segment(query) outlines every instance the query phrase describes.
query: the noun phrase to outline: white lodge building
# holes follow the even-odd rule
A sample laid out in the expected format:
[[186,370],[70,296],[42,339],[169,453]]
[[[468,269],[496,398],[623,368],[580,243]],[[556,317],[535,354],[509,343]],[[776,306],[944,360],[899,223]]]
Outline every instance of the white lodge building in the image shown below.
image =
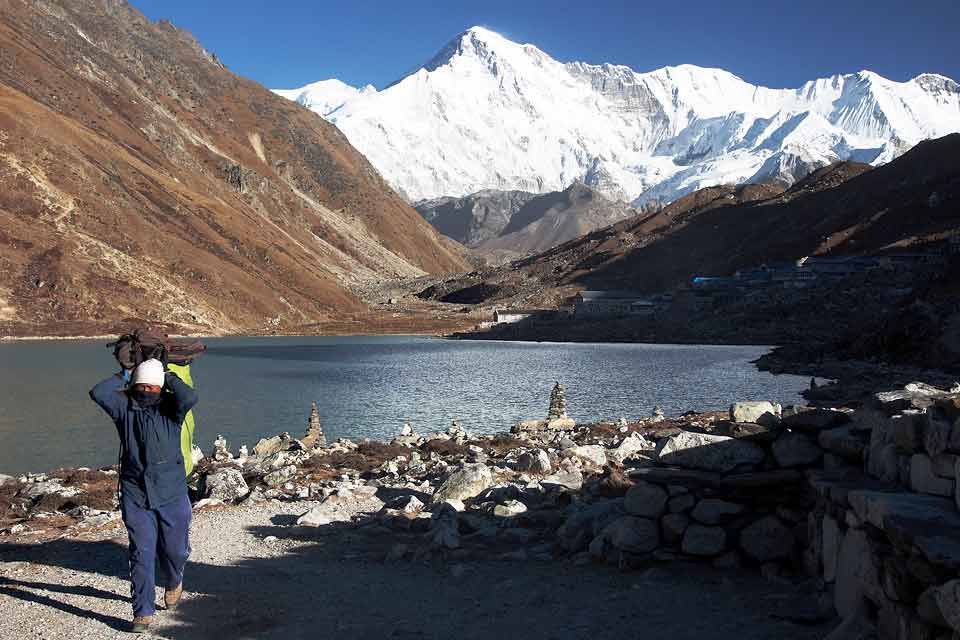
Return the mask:
[[575,299],[575,315],[579,317],[592,316],[647,315],[653,313],[656,305],[639,292],[626,290],[592,291],[586,290],[580,292]]
[[531,316],[543,312],[536,310],[510,309],[506,309],[502,310],[494,310],[494,324],[509,323],[515,323],[526,319]]

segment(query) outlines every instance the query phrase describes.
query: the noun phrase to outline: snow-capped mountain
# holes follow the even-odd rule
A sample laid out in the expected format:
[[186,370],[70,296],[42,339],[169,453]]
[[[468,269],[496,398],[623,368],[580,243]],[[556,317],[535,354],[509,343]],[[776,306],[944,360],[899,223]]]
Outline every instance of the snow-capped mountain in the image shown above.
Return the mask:
[[487,29],[474,27],[456,37],[423,67],[382,90],[353,88],[334,79],[279,93],[313,109],[338,126],[354,146],[364,153],[390,184],[410,200],[470,194],[485,189],[543,192],[562,190],[578,179],[617,199],[639,203],[652,199],[668,201],[693,190],[710,185],[778,178],[789,183],[814,168],[842,158],[880,164],[897,157],[919,141],[960,131],[960,85],[946,77],[926,73],[906,82],[895,82],[868,71],[809,81],[797,89],[772,89],[753,85],[724,70],[685,65],[640,73],[621,65],[558,62],[533,45],[515,43]]

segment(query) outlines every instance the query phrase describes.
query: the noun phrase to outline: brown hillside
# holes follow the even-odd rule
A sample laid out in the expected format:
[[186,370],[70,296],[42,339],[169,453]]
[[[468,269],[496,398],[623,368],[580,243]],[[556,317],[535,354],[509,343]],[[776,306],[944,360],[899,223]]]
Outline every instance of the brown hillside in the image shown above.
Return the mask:
[[365,307],[347,290],[350,284],[363,280],[456,270],[465,267],[458,245],[444,238],[390,190],[368,162],[351,147],[339,131],[318,116],[227,70],[187,33],[166,22],[153,23],[121,0],[6,0],[0,10],[0,334],[110,332],[132,318],[166,323],[183,331],[232,332],[283,330],[365,314]]
[[771,184],[711,187],[688,194],[661,210],[625,220],[503,268],[444,283],[444,294],[483,282],[492,295],[486,302],[544,306],[563,304],[579,289],[633,289],[651,293],[669,290],[686,283],[695,275],[723,275],[765,263],[789,261],[810,255],[852,255],[906,250],[960,233],[960,133],[924,142],[893,162],[875,169],[863,164],[842,161],[815,171],[786,190]]

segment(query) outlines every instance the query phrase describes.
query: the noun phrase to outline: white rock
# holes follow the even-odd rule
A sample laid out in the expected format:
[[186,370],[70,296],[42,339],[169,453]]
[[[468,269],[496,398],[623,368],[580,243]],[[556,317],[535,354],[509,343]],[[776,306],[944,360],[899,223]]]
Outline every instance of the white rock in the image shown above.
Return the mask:
[[267,474],[263,478],[263,480],[266,485],[272,487],[277,487],[285,484],[288,480],[296,475],[297,467],[293,465],[289,465]]
[[530,473],[543,475],[551,473],[552,467],[549,456],[542,448],[537,450],[523,453],[517,458],[516,467],[517,471],[525,471]]
[[495,516],[506,518],[512,517],[527,512],[527,506],[522,502],[515,500],[509,500],[501,504],[495,505],[493,512]]
[[752,423],[768,425],[775,425],[780,423],[780,410],[778,410],[778,405],[765,401],[747,401],[732,404],[729,411],[730,420],[733,422],[744,423]]
[[565,454],[579,459],[589,465],[596,467],[601,467],[606,464],[607,460],[605,448],[599,445],[582,445],[567,450]]
[[763,450],[751,443],[728,437],[683,431],[678,434],[667,438],[657,454],[662,464],[719,472],[728,472],[741,465],[754,465],[762,462],[765,456]]
[[297,525],[313,527],[323,526],[331,523],[331,519],[328,510],[321,505],[313,508],[299,517],[296,522]]
[[606,453],[608,460],[613,463],[621,464],[625,461],[641,451],[651,450],[655,449],[655,443],[649,441],[640,434],[636,432],[623,439],[618,447]]
[[442,502],[448,499],[466,500],[474,497],[489,487],[492,483],[492,475],[489,468],[483,463],[466,464],[462,469],[451,474],[438,489],[431,499],[435,502]]
[[205,497],[218,499],[229,502],[242,498],[249,493],[249,488],[240,471],[234,468],[222,468],[206,476],[203,480],[201,494]]
[[575,491],[581,489],[583,484],[583,476],[582,472],[574,467],[562,467],[554,473],[544,477],[540,483],[544,488],[559,487]]

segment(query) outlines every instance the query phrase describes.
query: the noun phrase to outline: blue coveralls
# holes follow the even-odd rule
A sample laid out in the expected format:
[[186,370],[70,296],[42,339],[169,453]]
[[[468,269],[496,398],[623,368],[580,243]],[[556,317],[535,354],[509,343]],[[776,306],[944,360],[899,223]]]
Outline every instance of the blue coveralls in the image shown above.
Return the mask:
[[117,374],[97,384],[90,392],[90,397],[114,420],[122,445],[120,473],[122,516],[128,532],[130,573],[134,616],[145,616],[155,614],[155,585],[167,588],[177,587],[182,580],[184,566],[190,553],[189,533],[192,511],[188,496],[180,440],[180,431],[185,415],[197,403],[198,395],[173,373],[167,372],[160,402],[152,406],[141,406],[126,394],[123,375]]

